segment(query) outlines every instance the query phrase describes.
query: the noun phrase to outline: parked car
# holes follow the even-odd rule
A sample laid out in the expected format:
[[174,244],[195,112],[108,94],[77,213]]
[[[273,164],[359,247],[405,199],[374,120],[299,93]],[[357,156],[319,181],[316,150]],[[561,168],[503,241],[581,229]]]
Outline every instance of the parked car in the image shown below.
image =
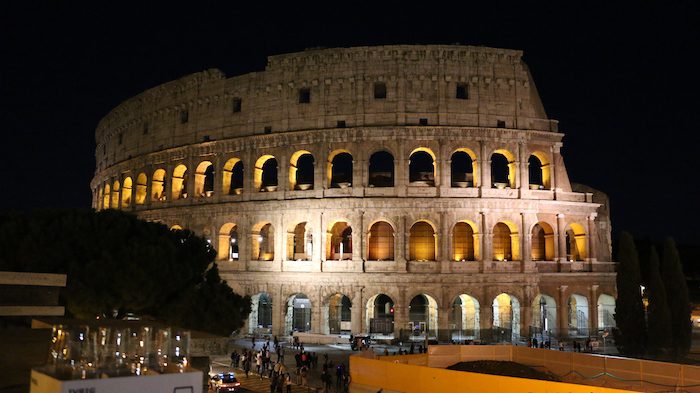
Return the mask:
[[212,377],[210,383],[210,390],[216,393],[220,393],[241,392],[241,385],[239,381],[235,377],[234,373],[220,373]]

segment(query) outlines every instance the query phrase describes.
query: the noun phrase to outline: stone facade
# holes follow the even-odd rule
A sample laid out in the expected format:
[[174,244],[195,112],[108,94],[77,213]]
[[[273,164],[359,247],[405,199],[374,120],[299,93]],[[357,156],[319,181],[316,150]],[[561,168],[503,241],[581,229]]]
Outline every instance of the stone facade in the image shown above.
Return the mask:
[[247,331],[259,329],[281,335],[296,330],[325,334],[351,331],[401,335],[486,338],[486,332],[509,331],[508,338],[526,337],[539,330],[542,310],[547,310],[545,325],[552,333],[577,336],[592,334],[611,325],[611,300],[615,295],[615,273],[611,255],[609,210],[605,193],[570,183],[561,153],[563,135],[555,120],[548,120],[520,51],[464,46],[384,46],[315,50],[269,57],[266,70],[227,79],[220,70],[209,70],[158,86],[120,104],[99,123],[96,133],[96,173],[91,185],[95,209],[120,208],[175,228],[186,228],[207,237],[218,251],[220,271],[235,291],[253,296],[254,308]]

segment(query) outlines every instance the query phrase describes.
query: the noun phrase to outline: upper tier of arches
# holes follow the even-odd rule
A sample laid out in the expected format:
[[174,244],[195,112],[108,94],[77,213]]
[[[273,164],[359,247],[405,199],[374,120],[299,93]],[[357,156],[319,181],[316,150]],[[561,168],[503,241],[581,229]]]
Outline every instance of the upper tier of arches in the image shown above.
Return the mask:
[[557,122],[547,118],[533,81],[520,51],[479,47],[434,45],[339,48],[272,56],[265,71],[227,78],[220,70],[213,69],[193,74],[148,90],[122,103],[103,118],[96,130],[98,168],[102,169],[125,159],[182,145],[254,135],[312,129],[338,129],[346,127],[403,126],[468,126],[557,132]]

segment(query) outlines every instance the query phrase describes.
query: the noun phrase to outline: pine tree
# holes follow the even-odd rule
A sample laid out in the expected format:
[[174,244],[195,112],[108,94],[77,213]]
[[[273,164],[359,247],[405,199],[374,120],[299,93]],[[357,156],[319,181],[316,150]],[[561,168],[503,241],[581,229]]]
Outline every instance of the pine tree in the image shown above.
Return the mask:
[[668,236],[664,243],[661,270],[662,278],[666,289],[668,305],[670,310],[671,318],[673,356],[677,359],[681,359],[685,357],[689,351],[691,343],[692,328],[690,311],[691,313],[687,284],[678,253],[674,240]]
[[659,268],[659,258],[655,246],[652,246],[649,257],[649,277],[647,289],[648,297],[648,312],[647,316],[648,322],[648,335],[647,350],[650,355],[663,357],[670,352],[672,343],[671,314],[667,300],[666,289],[662,280]]
[[616,346],[621,354],[633,356],[639,356],[644,353],[646,328],[643,304],[640,288],[641,284],[641,278],[638,255],[632,235],[627,232],[621,232],[618,255],[618,266],[616,279],[617,287],[617,296],[615,310],[615,319],[617,327],[614,332]]

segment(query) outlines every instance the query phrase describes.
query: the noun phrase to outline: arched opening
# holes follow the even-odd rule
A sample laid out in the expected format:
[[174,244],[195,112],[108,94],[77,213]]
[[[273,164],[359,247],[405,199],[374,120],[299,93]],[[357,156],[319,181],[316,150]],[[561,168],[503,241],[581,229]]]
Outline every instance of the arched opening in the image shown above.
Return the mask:
[[311,308],[312,304],[307,296],[303,294],[296,294],[291,296],[290,296],[287,302],[287,310],[285,320],[286,331],[290,333],[290,335],[294,332],[306,332],[311,330]]
[[124,179],[121,196],[121,205],[122,209],[131,207],[132,195],[133,182],[131,176]]
[[239,237],[237,224],[232,223],[226,223],[221,228],[219,232],[219,239],[218,243],[219,245],[217,251],[219,260],[235,261],[239,260]]
[[515,261],[519,260],[519,237],[515,225],[509,223],[499,222],[493,227],[493,259],[499,261]]
[[297,224],[290,228],[287,234],[287,259],[290,260],[302,261],[307,260],[311,260],[313,253],[313,237],[311,229],[310,229],[305,221]]
[[426,148],[418,148],[413,151],[409,157],[409,183],[413,186],[426,186],[430,187],[435,186],[435,157],[431,150]]
[[183,227],[177,224],[175,224],[170,227],[171,232],[172,231],[180,231],[184,230]]
[[552,227],[545,222],[539,222],[533,226],[531,233],[531,259],[534,261],[554,261],[554,235]]
[[314,188],[314,157],[309,151],[297,151],[292,156],[290,162],[290,170],[289,174],[290,188],[292,190],[308,190]]
[[269,223],[259,223],[254,226],[252,231],[254,235],[251,244],[251,260],[268,261],[274,260],[274,227]]
[[113,209],[117,209],[119,208],[119,204],[120,198],[119,200],[120,190],[120,182],[116,179],[113,183],[111,194],[111,205],[110,205]]
[[615,314],[615,300],[613,296],[606,294],[601,294],[598,299],[598,329],[602,330],[616,327]]
[[336,150],[329,155],[327,175],[330,188],[347,188],[352,186],[353,180],[353,157],[347,150]]
[[249,318],[249,333],[254,334],[271,334],[272,322],[272,300],[270,295],[264,292],[251,296],[251,312]]
[[534,152],[528,159],[529,184],[531,189],[535,190],[540,189],[550,189],[551,184],[550,165],[547,155],[541,152]]
[[438,308],[437,303],[433,297],[425,294],[421,294],[414,297],[409,304],[409,328],[413,337],[425,336],[426,334],[431,337],[437,337],[438,317]]
[[347,222],[341,221],[333,224],[327,236],[327,251],[326,260],[347,260],[352,259],[352,228]]
[[453,229],[453,261],[474,261],[478,259],[479,254],[478,243],[475,239],[475,232],[476,225],[470,222],[465,222],[463,221],[456,224]]
[[257,160],[255,167],[254,182],[255,188],[261,192],[272,192],[277,190],[278,184],[278,164],[276,158],[270,155],[264,155]]
[[104,188],[103,186],[99,186],[97,190],[97,199],[96,203],[97,205],[96,209],[99,210],[103,209],[104,207],[103,196],[104,192]]
[[136,205],[141,205],[145,203],[147,192],[147,177],[145,173],[140,173],[137,177],[135,201]]
[[491,175],[492,187],[501,189],[510,188],[515,188],[516,169],[515,158],[513,154],[503,149],[498,149],[491,155]]
[[167,200],[166,192],[167,188],[166,179],[166,173],[164,169],[156,169],[152,177],[151,189],[152,201],[158,201],[163,202]]
[[569,299],[568,306],[568,327],[570,336],[588,336],[589,334],[588,324],[589,318],[589,313],[588,300],[585,296],[578,294],[572,294]]
[[349,298],[342,294],[338,293],[330,296],[327,301],[326,314],[328,334],[347,334],[351,332],[351,310],[352,304]]
[[195,188],[194,192],[196,197],[212,197],[214,190],[214,167],[212,163],[208,161],[202,161],[197,167],[195,173]]
[[243,162],[237,158],[230,158],[225,164],[223,168],[222,185],[222,192],[227,195],[237,195],[242,193],[244,183]]
[[451,186],[453,187],[462,188],[473,187],[477,186],[476,181],[475,170],[477,163],[475,154],[471,150],[465,149],[461,149],[454,152],[451,157]]
[[[531,324],[534,329],[534,334],[540,334],[540,339],[543,332],[548,337],[556,333],[557,325],[557,306],[554,298],[545,294],[538,294],[533,300],[531,307],[532,309],[532,320]],[[544,322],[543,319],[543,314],[544,316]]]
[[111,188],[109,184],[105,184],[104,186],[103,199],[103,209],[108,209],[110,208],[111,194]]
[[587,257],[586,246],[586,234],[582,225],[574,223],[569,226],[566,232],[566,250],[567,260],[572,261],[584,261]]
[[172,200],[177,200],[187,198],[188,195],[187,190],[187,167],[181,164],[175,167],[173,171],[172,182]]
[[394,302],[390,297],[384,294],[377,294],[368,299],[366,307],[366,312],[367,330],[374,335],[393,335],[394,329]]
[[369,166],[368,187],[394,187],[394,159],[393,155],[386,151],[378,151],[371,155],[369,161]]
[[419,221],[414,223],[410,230],[409,241],[409,259],[413,261],[434,261],[436,258],[436,236],[432,225],[425,221]]
[[380,221],[373,224],[370,228],[368,235],[368,260],[377,261],[389,261],[394,260],[394,229],[388,222]]
[[493,310],[493,321],[492,325],[495,330],[495,337],[501,341],[514,341],[519,339],[520,333],[520,307],[518,299],[511,295],[504,293],[500,293],[494,300],[492,304]]
[[479,303],[477,299],[466,294],[461,294],[454,299],[452,304],[451,335],[452,341],[461,342],[465,340],[474,340],[479,338],[480,321],[479,312]]

